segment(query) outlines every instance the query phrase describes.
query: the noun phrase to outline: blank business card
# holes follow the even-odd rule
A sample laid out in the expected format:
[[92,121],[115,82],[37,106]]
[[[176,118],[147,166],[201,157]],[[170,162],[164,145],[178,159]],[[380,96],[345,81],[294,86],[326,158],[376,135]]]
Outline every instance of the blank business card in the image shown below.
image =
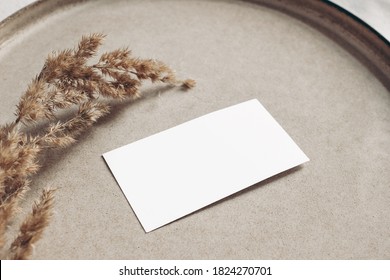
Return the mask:
[[308,161],[307,157],[277,122],[271,116],[258,100],[255,99],[216,111],[106,153],[102,155],[146,232],[151,231],[270,177]]

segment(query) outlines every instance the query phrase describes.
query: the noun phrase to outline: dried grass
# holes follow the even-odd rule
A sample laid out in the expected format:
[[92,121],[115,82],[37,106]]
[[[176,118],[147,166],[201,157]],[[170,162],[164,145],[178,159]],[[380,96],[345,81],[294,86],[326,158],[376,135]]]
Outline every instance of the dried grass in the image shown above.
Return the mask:
[[[31,82],[17,105],[16,118],[14,122],[0,127],[0,240],[1,258],[16,259],[25,259],[29,257],[35,243],[42,235],[52,213],[53,201],[53,190],[43,190],[41,197],[33,206],[31,211],[20,226],[18,234],[8,249],[6,249],[8,225],[15,218],[20,200],[28,189],[31,176],[38,172],[40,168],[40,159],[48,149],[67,147],[75,142],[78,136],[91,126],[100,118],[109,113],[110,107],[101,100],[108,99],[122,100],[139,97],[141,84],[146,80],[163,83],[189,89],[195,87],[195,81],[190,79],[182,81],[177,79],[173,70],[161,61],[150,59],[142,59],[133,57],[129,49],[119,49],[102,54],[97,63],[92,65],[88,65],[88,60],[95,55],[105,36],[101,34],[92,34],[88,36],[83,36],[76,48],[52,53],[47,58],[41,71]],[[76,106],[78,110],[73,117],[66,121],[59,121],[56,116],[59,110],[67,109]],[[34,135],[28,132],[31,125],[41,120],[46,120],[48,125],[39,133]]]

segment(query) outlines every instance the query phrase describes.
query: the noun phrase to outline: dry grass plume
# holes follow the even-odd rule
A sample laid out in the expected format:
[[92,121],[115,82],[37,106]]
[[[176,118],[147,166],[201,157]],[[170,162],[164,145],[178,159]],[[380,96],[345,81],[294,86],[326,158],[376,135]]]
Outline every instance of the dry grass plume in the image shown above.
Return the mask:
[[[185,89],[189,89],[195,87],[195,81],[190,79],[182,81],[177,79],[172,69],[161,61],[150,59],[141,59],[133,56],[130,50],[126,48],[103,53],[95,64],[88,64],[89,60],[96,54],[105,36],[100,33],[82,37],[77,47],[53,53],[48,56],[41,71],[31,82],[17,105],[15,122],[0,126],[0,247],[2,259],[26,259],[31,255],[34,244],[38,241],[49,222],[53,206],[53,189],[44,189],[41,196],[34,204],[31,211],[23,221],[16,237],[7,248],[8,226],[16,216],[20,200],[29,188],[31,177],[40,170],[40,159],[48,149],[67,147],[75,142],[78,136],[91,126],[100,118],[109,113],[110,109],[107,103],[107,99],[116,99],[121,100],[140,97],[140,87],[145,80],[179,86]],[[58,111],[78,106],[78,110],[68,121],[59,121],[56,116]],[[43,121],[47,125],[39,132],[32,135],[29,128],[38,121]]]

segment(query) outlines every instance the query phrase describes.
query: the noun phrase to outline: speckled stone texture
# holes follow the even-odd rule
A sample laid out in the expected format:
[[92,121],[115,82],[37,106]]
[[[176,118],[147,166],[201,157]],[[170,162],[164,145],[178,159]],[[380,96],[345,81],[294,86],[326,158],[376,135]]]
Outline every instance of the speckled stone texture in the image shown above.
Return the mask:
[[[390,259],[390,93],[370,70],[338,43],[307,24],[282,13],[256,4],[237,1],[151,1],[100,1],[84,1],[45,14],[32,24],[27,25],[0,46],[0,123],[13,120],[15,106],[30,80],[39,72],[47,54],[54,50],[74,46],[83,33],[100,32],[108,34],[103,51],[128,45],[137,56],[161,59],[176,69],[179,76],[195,78],[198,84],[194,90],[187,92],[156,86],[145,86],[143,99],[115,107],[111,114],[82,136],[77,144],[66,150],[49,154],[40,173],[33,178],[32,191],[23,205],[24,212],[42,188],[48,185],[58,187],[54,217],[32,256],[37,259]],[[101,156],[105,152],[205,114],[256,97],[312,160],[303,166],[277,176],[150,233],[145,233]]]

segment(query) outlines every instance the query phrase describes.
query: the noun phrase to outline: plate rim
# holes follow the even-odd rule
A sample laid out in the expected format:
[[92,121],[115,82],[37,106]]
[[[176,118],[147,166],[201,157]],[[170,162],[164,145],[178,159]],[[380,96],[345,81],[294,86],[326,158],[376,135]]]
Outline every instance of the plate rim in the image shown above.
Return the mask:
[[[390,42],[369,25],[359,18],[338,5],[328,0],[311,1],[295,0],[236,0],[236,2],[245,2],[259,5],[276,10],[294,18],[312,27],[317,31],[334,41],[344,49],[356,58],[377,77],[386,88],[390,91]],[[75,5],[87,2],[91,2],[93,0],[70,0],[66,1],[58,0],[39,0],[28,5],[9,16],[0,22],[0,51],[2,46],[24,29],[59,9],[66,8],[70,8]]]

